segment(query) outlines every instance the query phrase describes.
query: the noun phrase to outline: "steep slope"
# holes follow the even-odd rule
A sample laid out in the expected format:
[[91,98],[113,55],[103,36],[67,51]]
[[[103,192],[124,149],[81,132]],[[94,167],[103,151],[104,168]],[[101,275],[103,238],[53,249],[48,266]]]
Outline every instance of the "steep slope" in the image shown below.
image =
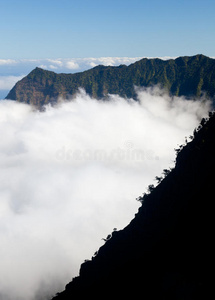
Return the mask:
[[98,299],[111,297],[111,299],[129,297],[135,298],[167,300],[178,299],[208,299],[215,299],[214,280],[215,257],[214,232],[215,228],[214,207],[214,199],[215,141],[215,115],[211,115],[208,121],[202,120],[202,128],[194,132],[194,139],[190,142],[178,153],[175,167],[158,185],[150,194],[141,198],[142,205],[135,217],[127,227],[120,231],[115,231],[92,259],[82,264],[80,271],[80,275],[67,285],[65,291],[57,295],[53,300],[81,299],[85,297],[92,297]]
[[16,84],[5,98],[33,104],[37,106],[41,106],[50,102],[56,102],[58,97],[66,98],[77,93],[79,87],[83,87],[89,94],[98,99],[108,94],[118,94],[123,97],[136,97],[134,86],[146,87],[158,84],[162,87],[166,88],[172,95],[183,95],[187,97],[197,97],[201,95],[202,91],[212,98],[215,96],[215,60],[202,55],[198,55],[190,57],[182,57],[172,60],[165,61],[158,59],[143,59],[129,66],[122,65],[118,67],[103,66],[99,66],[84,72],[73,74],[58,74],[38,68],[34,70],[28,75]]

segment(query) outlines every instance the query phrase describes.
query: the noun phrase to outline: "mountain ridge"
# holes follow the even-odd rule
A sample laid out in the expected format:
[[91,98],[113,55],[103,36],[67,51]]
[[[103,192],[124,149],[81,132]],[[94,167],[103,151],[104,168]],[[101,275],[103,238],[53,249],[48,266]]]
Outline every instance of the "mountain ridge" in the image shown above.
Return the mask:
[[193,56],[187,56],[179,57],[175,59],[163,60],[157,58],[153,59],[144,58],[128,66],[124,65],[116,66],[106,66],[100,65],[86,71],[72,74],[58,73],[41,69],[37,67],[15,85],[5,98],[34,105],[40,107],[49,103],[56,103],[60,97],[64,99],[69,99],[75,95],[80,87],[85,89],[88,94],[97,99],[101,99],[109,94],[117,94],[122,97],[136,99],[136,95],[135,86],[140,87],[148,87],[158,85],[168,91],[170,95],[185,96],[186,99],[200,97],[203,92],[208,97],[214,99],[215,95],[215,59],[210,58],[200,54]]

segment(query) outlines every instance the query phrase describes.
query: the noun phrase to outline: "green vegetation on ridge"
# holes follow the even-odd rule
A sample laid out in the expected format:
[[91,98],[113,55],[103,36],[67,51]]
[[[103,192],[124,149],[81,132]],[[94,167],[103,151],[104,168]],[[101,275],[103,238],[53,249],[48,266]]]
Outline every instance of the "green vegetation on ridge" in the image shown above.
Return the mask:
[[9,93],[6,98],[39,106],[52,102],[56,102],[59,97],[66,99],[77,93],[79,87],[85,88],[86,92],[95,98],[99,99],[109,94],[117,94],[123,97],[136,98],[135,86],[146,87],[157,85],[167,90],[172,95],[189,97],[200,97],[203,91],[209,97],[214,98],[215,92],[215,60],[203,55],[190,56],[180,57],[174,60],[172,59],[166,61],[159,59],[149,59],[145,58],[128,66],[122,65],[117,67],[105,66],[100,65],[87,71],[73,74],[58,74],[38,68],[34,69],[30,74],[17,83]]

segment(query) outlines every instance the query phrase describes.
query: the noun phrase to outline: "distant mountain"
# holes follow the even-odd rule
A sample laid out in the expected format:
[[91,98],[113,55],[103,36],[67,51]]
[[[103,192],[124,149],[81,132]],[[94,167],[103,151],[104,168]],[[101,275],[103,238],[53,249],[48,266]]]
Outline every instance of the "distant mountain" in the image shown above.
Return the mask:
[[98,99],[108,94],[117,94],[123,97],[131,97],[136,98],[136,95],[134,86],[147,87],[158,84],[165,89],[172,95],[182,95],[188,98],[193,97],[199,97],[203,91],[210,98],[215,98],[215,60],[203,55],[190,56],[180,57],[174,60],[172,59],[166,61],[159,59],[149,59],[145,58],[128,66],[122,65],[117,67],[105,66],[100,65],[87,71],[73,74],[58,74],[38,68],[35,69],[15,85],[9,93],[6,98],[35,105],[39,107],[48,103],[53,103],[57,101],[58,97],[62,97],[66,99],[70,96],[76,94],[79,87],[84,88],[88,94]]
[[164,179],[158,178],[159,183],[156,188],[150,187],[150,194],[140,197],[142,204],[138,212],[128,226],[119,231],[113,231],[106,239],[105,243],[92,258],[81,265],[79,276],[75,278],[67,285],[65,290],[57,295],[53,300],[88,299],[101,299],[105,298],[110,299],[139,298],[147,300],[180,300],[184,299],[189,300],[215,299],[214,283],[215,279],[215,249],[214,236],[215,228],[214,205],[215,155],[215,114],[210,114],[210,120],[203,119],[199,128],[194,131],[194,139],[182,149],[178,150],[175,167],[172,171],[164,170]]

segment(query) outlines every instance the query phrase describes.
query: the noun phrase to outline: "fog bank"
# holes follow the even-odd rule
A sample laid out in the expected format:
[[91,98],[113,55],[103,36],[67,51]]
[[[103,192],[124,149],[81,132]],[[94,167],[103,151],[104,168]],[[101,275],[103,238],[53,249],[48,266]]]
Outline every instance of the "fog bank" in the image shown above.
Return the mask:
[[137,90],[139,102],[123,99],[116,95],[110,95],[110,101],[98,101],[91,98],[82,90],[73,101],[60,103],[57,107],[47,106],[45,112],[34,111],[27,105],[8,100],[0,101],[0,236],[1,243],[0,252],[0,299],[9,300],[44,300],[64,288],[65,284],[78,274],[79,266],[84,260],[90,258],[103,243],[101,239],[107,236],[114,228],[121,229],[129,223],[138,209],[139,204],[135,199],[146,191],[148,184],[155,184],[154,177],[160,175],[163,169],[173,166],[175,155],[174,148],[185,142],[185,136],[191,135],[201,118],[207,115],[211,103],[202,101],[189,101],[177,97],[171,98],[158,88]]

